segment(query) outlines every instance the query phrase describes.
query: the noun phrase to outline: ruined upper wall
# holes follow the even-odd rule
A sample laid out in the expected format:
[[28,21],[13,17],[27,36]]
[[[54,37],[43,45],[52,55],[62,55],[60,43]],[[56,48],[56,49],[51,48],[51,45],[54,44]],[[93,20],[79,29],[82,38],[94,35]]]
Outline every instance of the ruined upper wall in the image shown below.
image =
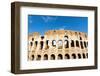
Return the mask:
[[[79,39],[80,37],[84,40],[87,40],[87,34],[83,32],[74,31],[68,30],[47,30],[49,31],[45,32],[44,37],[48,38],[49,40],[51,37],[55,39],[57,37],[61,38],[65,36],[68,36],[68,38],[73,39]],[[32,35],[28,37],[30,38],[34,37],[35,39],[41,37],[40,33],[36,32],[32,33],[34,34],[30,34]]]

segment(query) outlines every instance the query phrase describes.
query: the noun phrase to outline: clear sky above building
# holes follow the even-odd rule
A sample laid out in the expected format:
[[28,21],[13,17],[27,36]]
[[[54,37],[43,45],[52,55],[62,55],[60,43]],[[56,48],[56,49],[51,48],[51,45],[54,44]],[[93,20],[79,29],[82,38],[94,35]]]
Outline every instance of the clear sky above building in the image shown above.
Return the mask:
[[49,30],[70,30],[83,32],[88,33],[88,17],[82,17],[68,16],[52,16],[48,15],[50,16],[44,15],[28,15],[28,33],[38,32],[42,35],[44,35],[45,32]]

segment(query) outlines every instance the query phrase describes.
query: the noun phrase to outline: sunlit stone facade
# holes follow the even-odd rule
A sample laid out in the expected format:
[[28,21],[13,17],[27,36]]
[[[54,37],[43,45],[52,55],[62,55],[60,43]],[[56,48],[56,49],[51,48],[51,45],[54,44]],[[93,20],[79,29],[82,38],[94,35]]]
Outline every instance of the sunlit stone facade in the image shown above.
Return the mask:
[[84,59],[88,58],[88,37],[86,33],[74,31],[68,30],[50,30],[46,32],[45,32],[44,36],[42,36],[37,32],[31,33],[33,34],[29,34],[28,39],[29,40],[28,45],[28,60],[32,61],[33,60],[62,60],[66,59],[64,60],[69,59]]

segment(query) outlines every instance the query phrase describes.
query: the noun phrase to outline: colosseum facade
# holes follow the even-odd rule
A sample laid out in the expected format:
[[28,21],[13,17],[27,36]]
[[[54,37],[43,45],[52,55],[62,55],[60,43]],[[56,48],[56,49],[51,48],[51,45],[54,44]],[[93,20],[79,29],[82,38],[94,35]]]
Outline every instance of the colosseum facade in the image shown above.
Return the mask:
[[88,58],[88,41],[87,34],[82,32],[67,30],[50,30],[46,32],[45,32],[44,36],[42,36],[37,32],[36,32],[29,34],[28,39],[29,40],[28,45],[28,60],[32,61],[35,60],[62,60],[66,59],[64,60],[69,59],[84,59]]

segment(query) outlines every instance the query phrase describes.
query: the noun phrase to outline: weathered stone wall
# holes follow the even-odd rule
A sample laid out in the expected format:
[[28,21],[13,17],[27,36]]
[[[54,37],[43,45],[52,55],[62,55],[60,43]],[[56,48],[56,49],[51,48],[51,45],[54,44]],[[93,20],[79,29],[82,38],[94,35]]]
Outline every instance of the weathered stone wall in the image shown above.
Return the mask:
[[52,60],[67,59],[81,59],[88,58],[88,48],[87,50],[88,44],[88,38],[86,33],[73,31],[67,30],[50,30],[44,33],[46,34],[43,36],[42,36],[37,32],[34,33],[29,35],[28,40],[29,38],[28,49],[29,47],[28,54],[28,60]]

